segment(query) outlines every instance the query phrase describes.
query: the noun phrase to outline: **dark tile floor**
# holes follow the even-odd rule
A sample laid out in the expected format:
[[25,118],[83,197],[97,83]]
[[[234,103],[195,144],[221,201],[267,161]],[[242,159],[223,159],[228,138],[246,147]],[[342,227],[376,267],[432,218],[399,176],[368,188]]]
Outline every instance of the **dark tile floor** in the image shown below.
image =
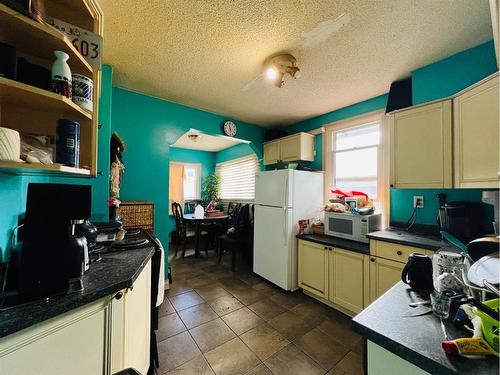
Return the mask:
[[214,253],[210,252],[208,257],[195,259],[189,250],[184,259],[171,259],[173,281],[161,308],[158,335],[160,364],[160,374],[296,374],[362,374],[363,341],[360,336],[351,330],[349,317],[316,301],[300,292],[291,293],[282,291],[254,274],[246,267],[234,273],[230,271],[230,256],[226,255],[221,265],[216,264]]

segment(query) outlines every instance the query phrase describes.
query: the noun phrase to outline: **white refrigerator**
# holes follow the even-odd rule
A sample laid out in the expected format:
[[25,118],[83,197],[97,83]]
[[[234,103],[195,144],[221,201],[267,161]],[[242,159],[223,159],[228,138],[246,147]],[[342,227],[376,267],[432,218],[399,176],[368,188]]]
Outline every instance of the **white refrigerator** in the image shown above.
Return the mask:
[[294,290],[298,289],[297,242],[295,236],[298,232],[298,221],[302,219],[310,219],[318,215],[323,205],[323,173],[284,169],[282,170],[257,172],[256,177],[255,210],[254,215],[254,250],[253,271],[278,286],[286,290]]

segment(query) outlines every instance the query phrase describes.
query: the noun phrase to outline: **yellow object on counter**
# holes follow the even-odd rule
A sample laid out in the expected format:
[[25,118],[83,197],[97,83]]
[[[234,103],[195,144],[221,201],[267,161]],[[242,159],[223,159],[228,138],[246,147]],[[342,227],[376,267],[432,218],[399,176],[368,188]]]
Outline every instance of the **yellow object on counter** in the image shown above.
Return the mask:
[[473,355],[480,356],[492,355],[496,355],[496,353],[487,343],[483,338],[460,338],[454,340],[442,342],[442,346],[446,354],[453,355],[459,354],[465,356],[469,356]]

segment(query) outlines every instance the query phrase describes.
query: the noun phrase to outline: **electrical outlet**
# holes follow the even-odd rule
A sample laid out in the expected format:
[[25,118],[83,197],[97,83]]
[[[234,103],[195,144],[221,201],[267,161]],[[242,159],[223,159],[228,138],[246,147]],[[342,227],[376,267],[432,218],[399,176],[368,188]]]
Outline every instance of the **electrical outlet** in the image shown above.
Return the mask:
[[416,208],[414,207],[420,208],[424,208],[424,197],[422,196],[413,196],[413,207]]

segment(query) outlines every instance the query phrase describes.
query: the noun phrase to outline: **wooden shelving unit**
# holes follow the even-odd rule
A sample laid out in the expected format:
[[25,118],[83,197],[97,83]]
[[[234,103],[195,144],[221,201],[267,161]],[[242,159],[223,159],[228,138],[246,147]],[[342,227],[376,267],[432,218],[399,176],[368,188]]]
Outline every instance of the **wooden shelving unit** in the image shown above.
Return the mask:
[[[0,173],[23,175],[39,175],[88,177],[97,175],[97,125],[98,102],[100,90],[100,71],[93,68],[72,44],[70,39],[62,33],[45,23],[38,22],[0,3],[0,42],[14,46],[18,56],[24,58],[31,63],[39,65],[49,70],[55,60],[54,50],[65,51],[70,56],[68,63],[73,74],[82,74],[91,78],[94,83],[93,111],[91,113],[81,108],[66,97],[10,79],[0,77],[0,126],[13,129],[22,133],[55,136],[58,120],[64,118],[80,122],[80,168],[73,168],[59,164],[31,164],[19,162],[0,162]],[[45,0],[44,3],[47,16],[56,18],[102,35],[102,14],[96,0]]]
[[90,175],[90,171],[86,169],[69,167],[64,165],[55,163],[50,165],[46,164],[33,164],[21,162],[10,162],[0,161],[0,167],[3,172],[11,174],[20,175],[36,175],[45,174],[66,176],[71,175],[80,175],[83,177]]
[[58,50],[66,52],[71,57],[68,61],[71,65],[72,71],[88,75],[93,73],[93,69],[75,48],[67,37],[50,26],[31,19],[0,3],[0,25],[9,31],[2,36],[3,42],[11,45],[15,45],[18,50],[38,57],[43,59],[54,60],[55,58],[53,51]]
[[12,80],[0,77],[0,103],[12,104],[34,109],[42,108],[59,113],[64,116],[92,119],[92,113],[83,109],[66,97],[45,90]]

